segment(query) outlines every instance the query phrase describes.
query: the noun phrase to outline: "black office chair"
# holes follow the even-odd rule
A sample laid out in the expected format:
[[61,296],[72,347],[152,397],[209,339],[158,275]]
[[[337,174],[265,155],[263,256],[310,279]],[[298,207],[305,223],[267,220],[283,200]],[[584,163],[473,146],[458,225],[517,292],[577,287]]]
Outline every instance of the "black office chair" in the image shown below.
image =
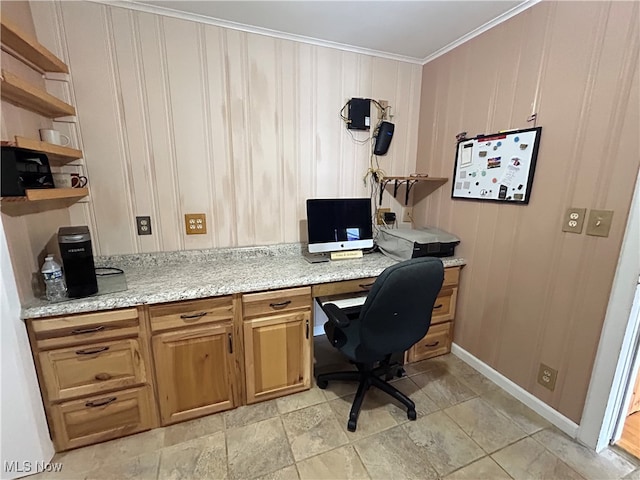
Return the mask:
[[316,381],[319,388],[326,389],[330,380],[349,381],[359,381],[359,386],[351,408],[348,423],[348,431],[355,431],[359,414],[366,392],[373,385],[393,397],[406,406],[409,420],[416,420],[415,403],[380,377],[387,374],[392,367],[390,360],[394,353],[404,352],[425,336],[430,326],[433,307],[444,280],[444,269],[440,258],[424,257],[405,261],[389,267],[378,277],[359,311],[353,308],[341,309],[332,303],[325,303],[322,307],[329,319],[323,326],[329,341],[355,364],[358,370],[326,373],[318,375]]

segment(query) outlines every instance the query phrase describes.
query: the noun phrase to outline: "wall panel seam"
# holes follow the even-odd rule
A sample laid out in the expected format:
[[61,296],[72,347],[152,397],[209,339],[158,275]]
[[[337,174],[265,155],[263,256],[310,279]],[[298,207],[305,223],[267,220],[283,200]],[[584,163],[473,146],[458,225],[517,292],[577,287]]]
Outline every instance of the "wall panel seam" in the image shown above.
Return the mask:
[[[204,125],[206,160],[206,167],[205,172],[206,176],[208,200],[206,203],[207,207],[207,211],[211,216],[210,225],[215,225],[217,221],[214,204],[216,198],[214,181],[215,175],[215,168],[213,152],[215,147],[213,144],[212,131],[213,131],[211,109],[211,99],[206,42],[205,24],[197,24],[196,28],[197,32],[197,38],[198,52],[200,59],[200,77],[203,95],[202,113]],[[207,230],[213,234],[209,239],[210,247],[214,247],[219,246],[219,230],[216,228]]]
[[277,193],[279,217],[280,236],[281,240],[286,238],[286,229],[287,213],[284,207],[284,197],[288,192],[287,186],[285,180],[285,163],[283,151],[284,119],[283,79],[284,70],[284,66],[282,50],[283,45],[281,40],[274,39],[273,43],[274,49],[274,56],[279,67],[275,69],[276,79],[275,86],[276,104],[279,111],[272,112],[275,117],[277,127],[276,144],[277,172],[277,177],[280,181],[280,187]]
[[[594,255],[598,242],[591,239],[585,243],[581,252],[577,277],[577,282],[571,302],[571,316],[563,334],[564,340],[563,344],[568,346],[561,353],[559,367],[564,369],[566,375],[560,375],[557,382],[554,398],[558,405],[564,397],[564,388],[568,373],[569,354],[572,350],[575,340],[575,336],[571,335],[579,316],[581,299],[578,293],[587,290],[583,287],[589,284],[592,277],[594,268],[593,263],[588,261]],[[599,21],[594,36],[594,42],[589,61],[587,82],[583,96],[574,152],[572,163],[576,165],[584,149],[584,141],[590,117],[590,108],[593,98],[598,69],[604,45],[607,21],[610,13],[610,4],[602,4],[601,9],[606,11],[598,15]],[[565,197],[569,200],[574,196],[577,180],[577,169],[574,169],[573,179]],[[596,180],[596,185],[601,184],[600,174]],[[564,243],[564,235],[561,242]]]
[[[583,291],[585,285],[588,281],[588,273],[591,263],[586,261],[592,254],[594,243],[586,243],[580,254],[580,259],[575,276],[576,281],[570,308],[571,314],[561,334],[564,339],[564,343],[569,345],[559,355],[557,364],[553,366],[565,374],[559,375],[555,391],[551,395],[551,400],[549,404],[557,408],[563,397],[563,388],[567,374],[567,356],[574,339],[570,334],[576,321],[576,309],[580,300],[578,292]],[[600,20],[592,46],[589,60],[587,81],[583,91],[579,118],[571,157],[571,165],[577,164],[580,157],[588,122],[587,117],[588,105],[590,105],[594,87],[594,80],[602,47],[602,42],[604,33],[602,15]],[[550,325],[554,325],[553,318],[553,298],[558,296],[556,284],[555,270],[551,270],[540,319],[542,327],[537,343],[538,361],[545,361],[541,358],[544,351],[543,341],[549,334]],[[565,192],[563,205],[569,204],[575,192],[578,169],[570,167],[569,171],[573,173],[568,180]],[[566,234],[562,234],[552,248],[552,265],[557,265],[561,263],[561,256],[566,240]],[[534,377],[530,374],[532,384]],[[535,362],[532,366],[532,371],[535,367]]]
[[[127,125],[123,102],[122,89],[119,68],[115,34],[114,32],[112,11],[108,10],[105,16],[105,20],[107,36],[107,50],[109,58],[109,63],[108,67],[112,77],[111,79],[116,97],[114,100],[117,114],[116,121],[118,126],[119,144],[120,149],[125,166],[123,177],[125,188],[124,196],[127,201],[126,205],[128,212],[129,220],[133,218],[137,209],[135,198],[135,186],[132,181],[133,175],[131,161],[131,155],[129,143],[127,135]],[[139,253],[141,249],[141,243],[139,238],[133,234],[132,228],[127,228],[130,238],[131,244],[136,246],[136,253]]]
[[[626,44],[632,47],[625,50],[615,91],[613,97],[612,107],[607,131],[612,132],[611,136],[607,135],[603,144],[601,158],[616,157],[619,146],[626,114],[629,104],[628,100],[631,94],[631,89],[635,72],[638,67],[638,59],[640,55],[639,12],[640,8],[638,2],[633,2],[634,13],[631,17]],[[606,206],[607,194],[610,190],[611,174],[612,169],[608,167],[608,162],[601,162],[598,177],[596,192],[596,206]]]
[[256,238],[256,225],[254,188],[253,161],[253,150],[252,146],[254,141],[250,118],[250,110],[253,104],[251,93],[251,74],[249,56],[249,41],[248,34],[241,34],[242,56],[242,73],[244,89],[245,101],[243,105],[243,117],[246,134],[245,150],[246,156],[244,160],[248,166],[248,175],[249,197],[248,208],[249,206],[250,243],[254,245]]
[[312,170],[313,172],[313,180],[311,183],[313,192],[311,192],[314,198],[317,194],[318,162],[318,155],[317,148],[318,144],[317,139],[317,126],[318,122],[317,113],[318,89],[318,81],[317,77],[318,73],[318,59],[317,50],[312,50],[312,91],[313,100],[311,108],[313,118],[312,121],[312,144],[313,166]]
[[140,37],[139,14],[133,11],[132,20],[132,28],[134,44],[134,59],[136,67],[136,78],[138,86],[138,92],[141,99],[144,140],[145,159],[149,172],[151,187],[149,190],[153,207],[153,217],[158,234],[155,235],[154,242],[157,250],[162,251],[164,247],[162,239],[162,235],[158,233],[162,231],[162,225],[158,200],[156,189],[157,182],[154,158],[151,154],[151,138],[149,125],[148,93],[146,87],[144,61],[142,53],[142,43]]
[[[102,255],[102,246],[100,240],[100,231],[96,221],[95,202],[90,194],[88,202],[84,202],[87,206],[86,211],[89,217],[90,229],[92,233],[92,245],[95,249],[95,255]],[[65,58],[70,66],[71,62],[69,51],[68,39],[61,2],[54,2],[56,18],[56,31],[61,35],[61,43]],[[83,165],[86,170],[86,176],[91,179],[90,167],[84,156],[84,145],[81,124],[79,120],[75,126],[79,144],[78,148],[83,151],[83,157],[82,161]],[[73,105],[77,106],[74,83],[71,75],[69,75],[69,91]],[[78,108],[78,119],[80,120],[81,112]],[[102,7],[103,13],[106,8]]]
[[[173,109],[171,103],[171,88],[167,58],[166,36],[162,17],[156,17],[156,25],[160,48],[161,53],[160,58],[162,73],[162,88],[164,96],[166,115],[166,122],[168,137],[170,157],[171,177],[177,180],[171,183],[174,202],[176,209],[175,215],[176,219],[176,225],[181,227],[182,223],[181,213],[182,207],[177,187],[178,170],[175,137]],[[185,238],[183,233],[178,236],[179,247],[180,251],[185,249]]]
[[[229,171],[230,195],[234,200],[237,200],[237,188],[235,178],[235,172],[233,163],[234,155],[233,135],[232,130],[230,76],[230,72],[228,54],[228,43],[227,30],[220,28],[219,33],[221,38],[220,45],[220,52],[224,62],[222,72],[222,76],[225,99],[226,140],[227,146],[226,150],[227,156],[226,160],[228,164]],[[237,201],[234,201],[230,203],[230,216],[229,220],[231,231],[231,242],[234,246],[238,244],[238,222],[233,220],[237,217]]]
[[[549,2],[543,38],[542,53],[540,57],[540,61],[532,105],[531,114],[537,114],[542,96],[542,84],[545,77],[551,49],[552,29],[551,29],[556,17],[557,5],[553,2]],[[537,325],[541,325],[538,330],[535,342],[535,349],[536,355],[531,358],[527,376],[529,380],[528,384],[522,386],[532,392],[535,384],[535,377],[540,359],[543,339],[545,333],[544,322],[539,321]],[[538,320],[543,320],[547,312],[545,306],[555,286],[553,280],[554,276],[551,270],[545,283],[546,287],[544,295],[543,310]],[[552,252],[552,258],[551,265],[557,265],[558,259],[560,251],[555,243]]]

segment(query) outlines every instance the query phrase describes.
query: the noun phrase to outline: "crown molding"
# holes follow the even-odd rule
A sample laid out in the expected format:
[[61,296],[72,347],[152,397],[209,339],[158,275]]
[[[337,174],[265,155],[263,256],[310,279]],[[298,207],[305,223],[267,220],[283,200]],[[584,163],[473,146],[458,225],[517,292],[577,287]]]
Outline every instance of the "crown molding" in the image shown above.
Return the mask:
[[543,0],[527,0],[490,21],[461,37],[457,40],[449,44],[421,60],[421,64],[424,65],[441,56],[470,40],[490,29],[530,8]]
[[423,59],[353,46],[294,34],[290,34],[264,28],[247,25],[191,13],[182,12],[159,6],[142,4],[129,0],[87,0],[93,3],[98,3],[121,8],[191,21],[270,37],[350,52],[394,60],[414,64],[423,65]]

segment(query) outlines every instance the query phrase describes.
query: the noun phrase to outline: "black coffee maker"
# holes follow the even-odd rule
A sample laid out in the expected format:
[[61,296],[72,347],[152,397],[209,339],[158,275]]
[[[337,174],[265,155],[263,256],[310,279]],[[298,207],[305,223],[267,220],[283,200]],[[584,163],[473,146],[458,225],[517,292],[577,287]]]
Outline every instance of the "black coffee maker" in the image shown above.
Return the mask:
[[58,233],[58,241],[63,265],[67,288],[67,293],[69,298],[85,297],[93,294],[97,292],[98,288],[92,249],[90,233],[87,226],[73,226],[71,227],[60,227]]

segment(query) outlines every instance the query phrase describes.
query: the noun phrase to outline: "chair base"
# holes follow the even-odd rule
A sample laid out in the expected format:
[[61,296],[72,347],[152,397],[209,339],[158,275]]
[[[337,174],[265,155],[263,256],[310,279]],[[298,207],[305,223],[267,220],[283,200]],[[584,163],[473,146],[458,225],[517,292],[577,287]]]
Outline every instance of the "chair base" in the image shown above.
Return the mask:
[[328,386],[328,382],[333,380],[342,381],[356,381],[360,383],[351,408],[347,425],[348,430],[352,432],[356,431],[358,418],[365,395],[367,391],[370,387],[374,386],[391,396],[407,407],[407,416],[409,420],[416,420],[417,416],[415,408],[415,403],[404,394],[387,382],[378,377],[380,374],[379,369],[374,370],[362,364],[356,364],[358,371],[336,372],[332,372],[318,375],[316,379],[316,383],[320,389],[324,389]]

